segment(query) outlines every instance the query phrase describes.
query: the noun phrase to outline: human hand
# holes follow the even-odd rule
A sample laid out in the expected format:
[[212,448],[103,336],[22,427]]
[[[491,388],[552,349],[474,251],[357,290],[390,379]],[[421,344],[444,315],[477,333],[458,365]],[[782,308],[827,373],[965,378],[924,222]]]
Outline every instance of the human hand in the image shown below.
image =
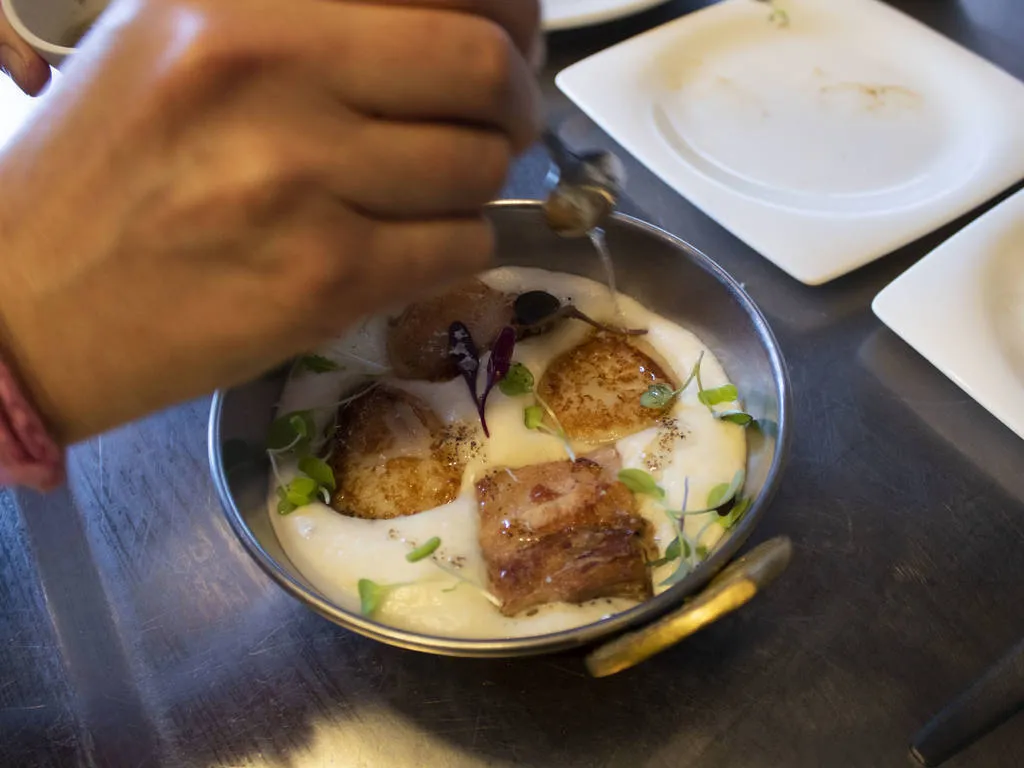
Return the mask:
[[2,12],[0,12],[0,70],[7,74],[25,93],[31,96],[37,95],[49,81],[50,77],[49,65],[25,42],[17,35]]
[[0,158],[0,190],[18,189],[0,208],[0,344],[59,440],[73,442],[172,403],[243,381],[343,330],[360,317],[442,286],[485,267],[494,243],[481,209],[502,187],[511,157],[534,141],[540,125],[538,89],[520,50],[500,25],[482,16],[433,8],[310,0],[118,0],[108,10],[32,125]]

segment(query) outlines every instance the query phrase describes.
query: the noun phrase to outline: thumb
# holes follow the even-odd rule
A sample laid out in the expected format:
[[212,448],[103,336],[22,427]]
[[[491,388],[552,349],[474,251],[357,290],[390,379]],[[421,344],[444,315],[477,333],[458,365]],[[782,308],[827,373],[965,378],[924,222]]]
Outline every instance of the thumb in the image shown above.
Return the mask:
[[50,70],[48,64],[24,41],[17,35],[5,17],[0,13],[0,69],[4,72],[27,94],[31,96],[37,95],[45,86],[50,78]]

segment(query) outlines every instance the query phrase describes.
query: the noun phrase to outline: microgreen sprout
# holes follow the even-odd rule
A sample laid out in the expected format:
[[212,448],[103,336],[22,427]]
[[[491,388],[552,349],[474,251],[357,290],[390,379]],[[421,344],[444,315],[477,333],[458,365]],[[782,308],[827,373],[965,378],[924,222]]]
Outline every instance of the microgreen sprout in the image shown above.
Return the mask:
[[624,484],[630,491],[636,494],[648,495],[660,500],[664,500],[666,494],[663,488],[659,486],[653,476],[641,469],[631,469],[622,469],[618,474],[618,480]]
[[360,599],[360,610],[363,615],[370,617],[374,615],[381,606],[390,591],[400,585],[381,585],[369,579],[360,579],[357,584],[358,592]]
[[714,486],[709,493],[706,506],[687,511],[685,503],[680,511],[671,513],[680,517],[702,515],[711,512],[721,512],[737,495],[745,480],[745,470],[739,469],[729,483],[724,483]]
[[[571,461],[576,462],[576,455],[566,434],[555,413],[536,391],[535,396],[537,403],[524,409],[524,424],[528,429],[545,433],[550,435],[561,441],[565,450]],[[543,422],[546,414],[555,425],[554,430]]]
[[449,329],[449,340],[448,355],[464,379],[476,406],[485,436],[490,437],[485,415],[487,399],[493,387],[501,381],[509,372],[516,339],[515,329],[509,326],[503,328],[493,344],[488,362],[486,383],[482,396],[477,395],[477,378],[480,365],[479,354],[471,333],[464,323],[457,321],[452,323]]
[[315,429],[315,423],[312,410],[302,410],[284,414],[273,421],[268,432],[267,447],[269,451],[278,452],[293,452],[300,453],[310,445]]
[[719,420],[728,422],[745,427],[752,424],[756,421],[752,415],[740,410],[727,410],[729,411],[714,412],[714,417]]
[[535,384],[535,379],[531,371],[523,363],[516,362],[511,365],[508,372],[500,381],[498,385],[501,392],[507,396],[512,397],[520,396],[528,394],[532,392]]
[[310,455],[302,458],[298,463],[298,468],[305,475],[299,475],[286,484],[282,483],[277,489],[279,514],[287,515],[299,508],[313,503],[317,501],[330,502],[330,492],[336,489],[336,478],[330,466],[322,459]]
[[687,377],[678,389],[673,390],[668,384],[662,383],[653,384],[641,395],[640,402],[642,407],[654,409],[662,409],[668,407],[674,399],[680,395],[699,374],[704,352],[702,351]]
[[[683,580],[690,573],[690,564],[688,559],[691,548],[685,537],[679,518],[669,513],[668,517],[676,535],[678,564],[675,570],[671,575],[661,582],[660,586],[671,586]],[[682,509],[685,510],[688,502],[689,492],[689,479],[685,477]],[[666,550],[665,558],[671,560],[668,556],[672,547],[671,543]],[[684,542],[686,557],[682,556]]]
[[340,365],[336,362],[322,355],[310,353],[299,358],[297,362],[297,366],[304,371],[316,374],[326,373],[336,371],[340,369]]
[[512,355],[514,351],[516,337],[515,330],[510,326],[506,326],[501,330],[492,347],[487,366],[487,378],[485,388],[479,402],[479,412],[484,434],[489,437],[485,416],[487,399],[495,384],[503,380],[510,371]]
[[710,407],[718,404],[732,402],[736,401],[738,397],[738,392],[736,387],[730,383],[716,388],[702,390],[698,394],[698,399],[701,403]]
[[332,469],[324,460],[313,456],[305,456],[298,463],[299,470],[323,487],[332,491],[336,489],[336,480]]
[[405,556],[406,560],[411,563],[418,562],[432,555],[438,549],[441,544],[441,538],[434,536],[419,546],[415,548]]

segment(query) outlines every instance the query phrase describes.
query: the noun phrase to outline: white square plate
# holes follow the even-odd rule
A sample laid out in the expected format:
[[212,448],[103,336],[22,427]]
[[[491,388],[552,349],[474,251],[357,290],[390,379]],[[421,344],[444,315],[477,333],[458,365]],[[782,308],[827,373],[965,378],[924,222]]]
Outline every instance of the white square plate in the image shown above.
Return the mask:
[[544,29],[548,31],[554,31],[594,25],[631,15],[667,2],[669,0],[541,0]]
[[1024,84],[920,23],[876,0],[777,0],[789,23],[770,19],[771,6],[754,0],[724,0],[605,50],[559,73],[556,82],[594,121],[664,181],[760,253],[800,281],[815,286],[853,270],[963,214],[1024,177]]
[[876,315],[911,346],[1017,434],[1024,439],[1024,189],[1009,198],[937,248],[882,291],[872,303]]

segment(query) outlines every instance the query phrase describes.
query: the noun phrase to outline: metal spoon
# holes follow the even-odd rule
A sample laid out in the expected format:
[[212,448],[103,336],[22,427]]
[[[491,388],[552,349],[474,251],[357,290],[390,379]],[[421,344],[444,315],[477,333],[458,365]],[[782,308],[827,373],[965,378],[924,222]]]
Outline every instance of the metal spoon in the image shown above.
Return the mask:
[[625,168],[620,159],[609,151],[594,151],[578,154],[569,149],[554,130],[548,129],[543,136],[543,140],[552,158],[554,166],[548,176],[547,185],[550,189],[544,207],[545,217],[552,230],[563,237],[582,237],[599,227],[616,208],[625,180]]

